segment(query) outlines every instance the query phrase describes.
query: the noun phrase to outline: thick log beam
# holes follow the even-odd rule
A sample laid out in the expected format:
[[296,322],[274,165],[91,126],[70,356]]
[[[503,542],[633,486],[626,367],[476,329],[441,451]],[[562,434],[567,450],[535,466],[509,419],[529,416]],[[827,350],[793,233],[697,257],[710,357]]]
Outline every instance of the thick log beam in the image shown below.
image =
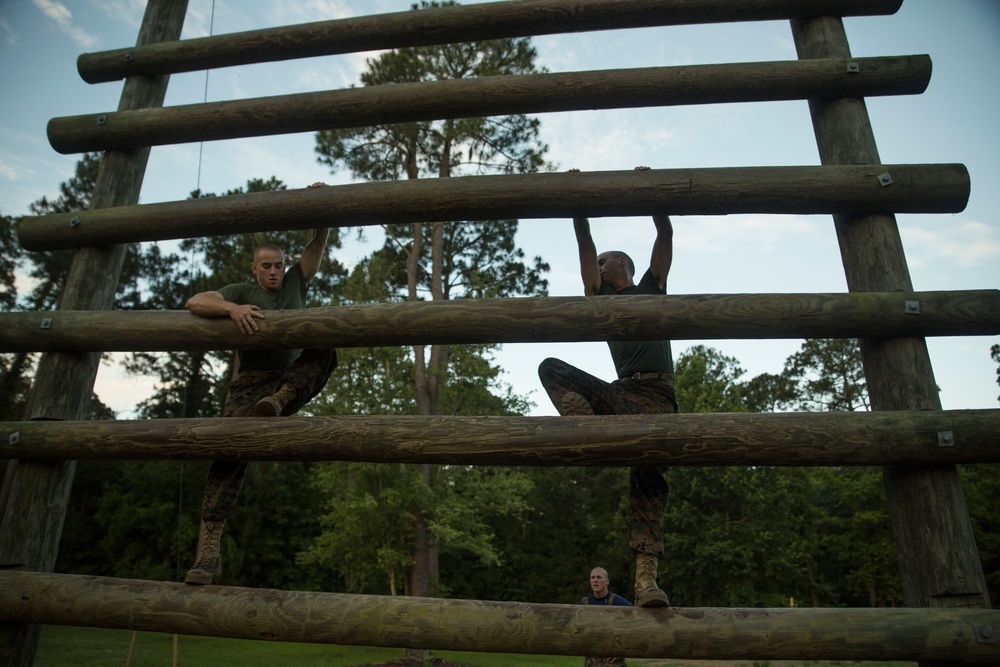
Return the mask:
[[22,218],[17,228],[21,246],[33,251],[75,247],[332,226],[342,227],[451,220],[494,220],[516,218],[570,218],[575,216],[720,215],[754,213],[788,214],[858,213],[864,211],[920,213],[953,213],[963,211],[968,201],[971,183],[967,169],[961,164],[867,165],[701,168],[482,176],[365,183],[186,200]]
[[919,94],[928,86],[932,61],[925,55],[891,57],[704,65],[488,77],[396,84],[149,109],[60,117],[50,120],[47,131],[51,146],[61,153],[131,148],[442,119],[581,110],[842,97]]
[[81,78],[90,83],[112,81],[133,74],[156,75],[310,57],[395,48],[562,33],[660,26],[789,19],[821,15],[852,16],[893,14],[898,10],[903,0],[771,0],[735,3],[728,0],[523,0],[400,12],[310,23],[184,40],[175,45],[159,44],[81,54],[76,64]]
[[[0,567],[19,567],[50,572],[54,567],[75,470],[75,461],[47,465],[13,460],[9,465],[10,490],[0,525]],[[81,419],[89,406],[101,355],[52,353],[41,356],[26,411],[30,419]],[[98,248],[81,248],[74,253],[59,299],[59,308],[83,310],[107,309],[112,306],[128,247],[106,245]],[[108,151],[104,155],[95,181],[91,205],[94,209],[135,204],[138,200],[149,154],[148,147],[127,151]],[[186,12],[187,0],[148,0],[136,44],[178,40]],[[31,667],[38,638],[38,625],[5,624],[0,627],[0,664],[10,667]],[[120,110],[162,105],[169,78],[135,76],[125,82],[119,104]]]
[[[905,603],[910,606],[990,606],[990,598],[958,472],[953,466],[916,468],[887,466],[883,471],[895,540],[899,556]],[[857,214],[833,215],[849,291],[911,291],[912,284],[895,216],[880,208]],[[941,410],[941,401],[925,339],[918,336],[887,339],[861,339],[860,346],[869,396],[873,410]],[[848,98],[817,98],[808,102],[822,164],[866,164],[877,170],[880,159],[864,99]],[[800,59],[852,56],[842,20],[833,16],[792,20],[792,33]],[[925,663],[920,667],[941,667]]]
[[39,460],[86,459],[117,460],[202,460],[235,459],[290,461],[345,461],[534,466],[723,465],[817,466],[822,465],[923,465],[931,463],[1000,463],[1000,448],[995,447],[1000,425],[1000,410],[855,413],[730,413],[624,416],[553,417],[453,417],[393,416],[290,417],[277,419],[174,419],[122,421],[4,422],[0,435],[0,455]]
[[241,334],[228,318],[201,318],[184,311],[73,311],[0,313],[0,350],[7,352],[57,351],[149,351],[406,346],[420,344],[455,344],[594,341],[640,339],[703,340],[985,335],[1000,335],[1000,289],[946,292],[815,294],[642,295],[619,297],[550,297],[384,303],[268,312],[266,319],[259,321],[260,333],[250,337]]
[[1000,612],[984,610],[833,608],[669,608],[653,609],[357,595],[183,584],[86,576],[5,571],[0,572],[0,620],[259,640],[434,649],[447,646],[450,650],[528,654],[617,655],[629,658],[823,660],[934,660],[943,664],[994,665],[1000,661],[1000,649],[991,630],[1000,626]]

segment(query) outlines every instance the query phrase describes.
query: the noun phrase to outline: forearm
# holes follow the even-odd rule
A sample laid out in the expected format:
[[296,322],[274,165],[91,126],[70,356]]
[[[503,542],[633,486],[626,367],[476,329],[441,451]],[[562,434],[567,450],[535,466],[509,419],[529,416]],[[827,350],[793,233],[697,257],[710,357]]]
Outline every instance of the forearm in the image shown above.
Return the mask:
[[585,258],[592,258],[596,263],[596,246],[592,238],[590,230],[589,220],[584,217],[575,217],[573,220],[574,229],[581,261]]
[[673,251],[673,230],[671,222],[668,216],[654,214],[653,219],[657,234],[654,240],[650,263],[650,270],[660,288],[664,288],[668,274],[671,268]]
[[669,217],[665,215],[654,215],[652,216],[658,237],[663,237],[667,240],[672,240],[673,232],[672,224]]
[[224,299],[220,292],[203,292],[195,295],[188,299],[185,306],[190,312],[201,317],[224,317],[231,316],[232,310],[235,304]]
[[593,295],[599,292],[601,280],[597,256],[596,246],[590,232],[589,220],[583,217],[578,217],[573,220],[578,247],[581,276],[584,287],[584,294]]
[[330,228],[317,228],[313,230],[313,236],[309,244],[316,243],[326,245],[328,241],[330,233]]
[[308,283],[318,272],[325,252],[330,231],[329,228],[318,228],[313,230],[313,238],[304,248],[299,262],[303,275]]

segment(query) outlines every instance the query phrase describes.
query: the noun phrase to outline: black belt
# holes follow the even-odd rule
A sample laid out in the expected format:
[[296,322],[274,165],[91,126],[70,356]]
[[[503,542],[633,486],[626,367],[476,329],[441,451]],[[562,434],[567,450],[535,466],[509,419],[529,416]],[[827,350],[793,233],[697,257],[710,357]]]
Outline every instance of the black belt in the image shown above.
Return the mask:
[[636,372],[631,374],[622,376],[618,379],[623,380],[642,380],[655,379],[662,380],[673,383],[673,376],[671,373],[663,372]]

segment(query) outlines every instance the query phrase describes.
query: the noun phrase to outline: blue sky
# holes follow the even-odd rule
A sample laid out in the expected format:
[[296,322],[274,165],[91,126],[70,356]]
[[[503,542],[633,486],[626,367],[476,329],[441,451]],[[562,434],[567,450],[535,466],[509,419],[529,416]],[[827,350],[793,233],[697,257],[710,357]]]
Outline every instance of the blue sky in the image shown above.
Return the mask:
[[[1000,4],[992,0],[906,0],[896,15],[844,20],[854,56],[929,54],[935,69],[923,95],[868,99],[867,105],[883,163],[964,163],[972,175],[969,205],[962,214],[897,216],[915,290],[995,289],[1000,286],[1000,225],[997,221],[1000,125],[995,119],[1000,103]],[[134,45],[145,2],[135,0],[0,0],[0,83],[5,96],[0,109],[0,214],[23,215],[34,200],[56,194],[79,157],[58,155],[48,144],[44,128],[50,118],[116,109],[122,83],[86,84],[75,71],[78,54]],[[819,160],[805,101],[541,114],[541,134],[558,169],[609,170],[645,165],[661,168],[818,164]],[[800,292],[845,292],[847,287],[830,216],[675,216],[675,259],[668,286],[673,294]],[[797,57],[787,21],[596,32],[534,38],[539,64],[554,72],[711,63],[793,60]],[[312,133],[153,148],[141,196],[142,203],[182,200],[195,188],[217,192],[245,184],[250,178],[275,176],[295,188],[320,180],[332,184],[352,182],[349,173],[331,174],[315,161]],[[173,75],[165,104],[173,105],[340,88],[357,82],[370,54],[353,54]],[[190,0],[183,38],[409,9],[410,0],[264,2],[251,0]],[[988,356],[996,337],[931,338],[927,340],[944,408],[997,408],[996,365]],[[516,391],[536,400],[535,415],[555,414],[538,385],[535,367],[546,356],[556,356],[609,380],[614,369],[604,343],[506,345],[498,357]],[[549,293],[560,296],[582,294],[569,220],[523,220],[518,240],[528,255],[539,254],[552,265]],[[653,224],[643,218],[604,218],[591,221],[598,248],[629,251],[642,272],[647,264]],[[777,372],[802,341],[703,341],[740,361],[747,379],[761,372]],[[150,379],[124,377],[113,365],[100,370],[96,390],[124,418],[151,387]],[[340,255],[349,264],[367,249],[354,243]],[[700,341],[677,341],[675,354]]]

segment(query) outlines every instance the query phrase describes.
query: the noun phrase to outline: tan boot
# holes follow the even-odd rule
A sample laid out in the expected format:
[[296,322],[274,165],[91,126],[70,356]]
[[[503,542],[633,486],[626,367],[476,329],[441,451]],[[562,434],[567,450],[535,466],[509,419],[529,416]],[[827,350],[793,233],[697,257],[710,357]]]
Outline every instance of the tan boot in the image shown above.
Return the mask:
[[254,415],[260,417],[273,417],[280,416],[285,406],[296,398],[297,392],[293,385],[287,383],[282,385],[276,393],[270,396],[264,398],[257,402],[254,409]]
[[636,567],[635,596],[635,605],[642,607],[665,607],[670,605],[667,595],[656,585],[658,559],[654,556],[646,554],[637,554]]
[[200,527],[196,561],[185,577],[185,583],[196,585],[206,585],[212,583],[214,576],[218,575],[221,571],[220,539],[225,521],[208,521],[202,520]]

